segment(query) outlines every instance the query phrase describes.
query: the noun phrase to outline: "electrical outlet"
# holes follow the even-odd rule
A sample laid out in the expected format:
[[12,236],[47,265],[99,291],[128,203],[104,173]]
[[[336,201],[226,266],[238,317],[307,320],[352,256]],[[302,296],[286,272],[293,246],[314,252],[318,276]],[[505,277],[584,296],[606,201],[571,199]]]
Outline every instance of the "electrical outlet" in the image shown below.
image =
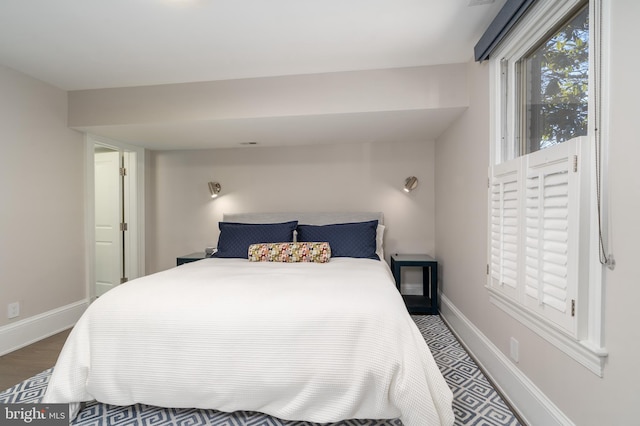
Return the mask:
[[510,356],[513,361],[517,363],[519,362],[519,343],[515,338],[511,337],[510,342]]
[[14,302],[9,304],[8,305],[7,312],[7,316],[9,319],[17,317],[20,315],[20,303],[18,302]]

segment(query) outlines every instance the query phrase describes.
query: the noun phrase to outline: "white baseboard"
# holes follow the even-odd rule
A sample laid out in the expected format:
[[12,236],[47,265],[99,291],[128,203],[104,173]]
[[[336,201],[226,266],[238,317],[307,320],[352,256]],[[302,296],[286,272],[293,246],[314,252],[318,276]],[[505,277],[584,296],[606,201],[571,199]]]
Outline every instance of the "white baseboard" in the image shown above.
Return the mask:
[[69,328],[73,326],[84,312],[89,304],[88,300],[83,300],[13,323],[0,328],[0,356],[4,355],[31,344]]
[[449,326],[464,344],[467,349],[497,388],[526,424],[532,425],[559,426],[569,426],[574,424],[562,411],[558,409],[548,397],[525,375],[474,325],[444,295],[440,295],[440,314]]

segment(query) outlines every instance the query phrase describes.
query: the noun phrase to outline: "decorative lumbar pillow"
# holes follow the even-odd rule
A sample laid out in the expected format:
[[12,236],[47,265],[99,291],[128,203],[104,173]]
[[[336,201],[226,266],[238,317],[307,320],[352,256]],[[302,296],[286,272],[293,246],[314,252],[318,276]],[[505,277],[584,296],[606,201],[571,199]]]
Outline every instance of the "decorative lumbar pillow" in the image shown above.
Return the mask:
[[333,257],[369,258],[371,259],[380,260],[380,257],[376,254],[377,244],[377,236],[378,220],[373,221],[352,223],[346,223],[326,225],[298,225],[297,230],[297,242],[316,241],[326,241],[330,244]]
[[263,243],[250,245],[248,251],[248,257],[250,261],[285,262],[306,262],[325,263],[329,261],[331,256],[331,249],[329,243],[325,242],[285,242],[281,243]]
[[214,257],[225,258],[247,258],[248,249],[251,244],[279,242],[289,242],[293,241],[293,232],[297,224],[297,220],[283,223],[255,224],[224,222],[219,223],[220,234],[217,246],[218,251],[214,255]]

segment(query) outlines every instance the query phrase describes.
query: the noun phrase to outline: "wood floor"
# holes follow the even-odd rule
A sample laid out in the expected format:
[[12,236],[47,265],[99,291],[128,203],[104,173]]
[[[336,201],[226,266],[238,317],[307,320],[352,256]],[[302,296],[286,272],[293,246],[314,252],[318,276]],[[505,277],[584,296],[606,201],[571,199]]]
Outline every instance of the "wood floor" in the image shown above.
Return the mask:
[[70,329],[45,339],[23,348],[0,357],[0,391],[5,390],[45,370],[54,366],[59,354],[70,331]]

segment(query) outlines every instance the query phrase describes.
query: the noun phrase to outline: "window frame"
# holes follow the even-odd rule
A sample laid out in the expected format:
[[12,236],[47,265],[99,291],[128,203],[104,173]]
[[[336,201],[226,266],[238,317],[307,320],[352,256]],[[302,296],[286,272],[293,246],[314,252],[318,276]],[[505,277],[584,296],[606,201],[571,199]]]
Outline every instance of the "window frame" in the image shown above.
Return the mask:
[[[579,267],[582,280],[576,289],[577,304],[576,327],[574,335],[558,328],[522,303],[492,288],[489,267],[491,263],[491,182],[494,168],[507,161],[521,157],[523,131],[519,127],[518,114],[522,113],[523,97],[518,61],[525,57],[564,22],[568,21],[582,7],[588,3],[589,13],[589,91],[588,148],[581,155],[580,161],[592,165],[595,160],[595,137],[601,137],[602,128],[606,126],[606,117],[599,114],[608,100],[602,96],[607,92],[604,81],[599,75],[607,62],[600,47],[604,42],[602,0],[571,0],[560,2],[552,0],[538,0],[515,26],[490,57],[490,155],[488,205],[489,212],[487,257],[488,265],[487,287],[491,302],[596,374],[602,376],[607,351],[604,346],[603,315],[604,305],[603,286],[604,268],[600,261],[598,231],[598,220],[595,192],[597,178],[594,167],[589,167],[581,178],[588,191],[585,208],[580,215],[585,221],[586,239]],[[603,182],[607,177],[604,167],[601,172]],[[603,144],[602,151],[606,155],[606,148]],[[606,220],[606,208],[602,210]],[[506,72],[506,79],[501,75]],[[600,105],[595,104],[597,98]]]

